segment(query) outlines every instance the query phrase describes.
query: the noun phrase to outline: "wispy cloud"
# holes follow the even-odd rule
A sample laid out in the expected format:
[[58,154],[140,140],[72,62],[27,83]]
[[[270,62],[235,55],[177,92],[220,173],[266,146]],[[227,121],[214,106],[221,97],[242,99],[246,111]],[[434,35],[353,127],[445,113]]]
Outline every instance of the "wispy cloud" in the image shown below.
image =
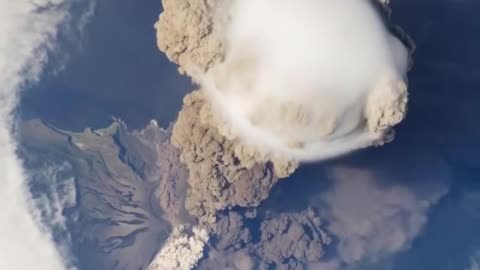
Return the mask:
[[[59,249],[60,254],[65,258],[70,258],[71,254],[70,249],[72,244],[71,237],[67,224],[67,218],[71,218],[75,219],[77,216],[72,214],[67,217],[63,210],[76,208],[77,198],[77,194],[75,178],[68,173],[72,168],[71,163],[65,162],[64,163],[55,165],[48,163],[37,169],[29,171],[29,183],[31,187],[33,204],[36,210],[32,213],[37,221],[39,221],[51,231],[55,235],[54,239]],[[70,260],[65,263],[70,263]]]
[[470,263],[468,267],[464,270],[480,270],[480,251],[479,251],[472,255],[470,259]]
[[34,207],[26,186],[26,175],[21,162],[16,154],[16,142],[13,132],[14,128],[14,113],[19,93],[24,87],[39,80],[48,57],[55,47],[60,25],[69,18],[69,0],[0,0],[0,151],[0,168],[2,183],[0,194],[2,201],[0,205],[0,269],[15,269],[60,270],[66,269],[64,262],[56,248],[47,229],[40,226],[31,213],[37,211]]

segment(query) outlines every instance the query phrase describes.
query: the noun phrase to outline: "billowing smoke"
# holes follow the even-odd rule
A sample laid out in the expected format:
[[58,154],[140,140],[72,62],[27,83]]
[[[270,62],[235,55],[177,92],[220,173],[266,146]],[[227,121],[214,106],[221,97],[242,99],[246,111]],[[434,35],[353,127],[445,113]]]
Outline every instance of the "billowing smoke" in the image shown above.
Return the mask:
[[[235,206],[255,206],[267,197],[271,186],[277,179],[289,176],[298,166],[298,161],[327,158],[373,144],[381,144],[394,138],[391,127],[403,119],[406,110],[407,94],[405,80],[408,58],[408,51],[387,29],[380,13],[366,0],[318,1],[310,0],[273,2],[268,0],[250,1],[162,0],[163,10],[156,25],[158,46],[172,62],[178,64],[181,73],[185,73],[201,84],[201,88],[185,97],[183,106],[172,132],[172,143],[182,151],[182,161],[188,167],[190,189],[187,198],[188,211],[196,217],[211,216],[212,212]],[[269,179],[269,181],[251,181],[246,185],[245,178]],[[241,192],[244,190],[261,190],[261,192]]]
[[17,97],[21,89],[28,84],[38,80],[47,61],[47,56],[55,46],[60,24],[66,20],[69,16],[67,0],[38,0],[20,1],[0,0],[0,33],[2,37],[0,41],[0,172],[2,172],[2,186],[0,193],[2,200],[0,207],[0,269],[23,269],[56,270],[65,269],[64,263],[55,247],[47,229],[40,226],[30,213],[37,211],[31,202],[26,186],[26,177],[21,162],[16,154],[16,143],[14,133],[14,119],[13,115],[17,102]]
[[149,266],[147,270],[189,270],[194,268],[203,256],[204,252],[204,248],[208,240],[208,234],[206,230],[198,227],[193,227],[190,233],[189,226],[181,225],[174,229],[174,230],[165,244]]
[[244,0],[240,1],[228,1],[216,7],[218,11],[214,19],[214,28],[224,47],[224,59],[205,74],[199,69],[192,71],[193,78],[199,81],[223,122],[222,134],[230,138],[238,138],[267,156],[291,158],[299,160],[315,160],[333,157],[357,149],[390,141],[393,137],[392,127],[405,117],[407,97],[405,73],[408,65],[408,52],[405,46],[389,32],[374,6],[368,0],[301,0],[297,1],[281,0]]

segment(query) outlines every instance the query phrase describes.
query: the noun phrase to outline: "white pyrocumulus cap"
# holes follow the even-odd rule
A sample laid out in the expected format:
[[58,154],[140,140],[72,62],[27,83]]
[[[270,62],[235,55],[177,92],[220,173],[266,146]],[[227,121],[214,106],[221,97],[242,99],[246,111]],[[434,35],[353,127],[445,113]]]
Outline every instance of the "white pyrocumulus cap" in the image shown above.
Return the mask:
[[267,155],[305,160],[315,160],[333,157],[356,149],[386,142],[392,139],[391,127],[401,121],[405,115],[407,96],[405,77],[408,64],[408,52],[405,46],[389,32],[377,10],[368,0],[233,0],[218,12],[215,25],[223,40],[225,56],[222,62],[213,66],[206,74],[199,73],[194,75],[206,91],[214,107],[221,117],[226,127],[225,135],[241,139]]

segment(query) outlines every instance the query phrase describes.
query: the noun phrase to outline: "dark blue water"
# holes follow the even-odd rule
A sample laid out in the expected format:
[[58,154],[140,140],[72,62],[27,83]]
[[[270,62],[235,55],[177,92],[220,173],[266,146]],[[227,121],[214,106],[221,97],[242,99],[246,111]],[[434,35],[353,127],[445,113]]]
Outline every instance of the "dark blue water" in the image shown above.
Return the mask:
[[97,2],[95,13],[78,45],[73,49],[67,47],[61,54],[70,54],[64,70],[52,75],[53,68],[47,70],[46,75],[39,85],[24,92],[20,108],[23,118],[39,118],[62,129],[80,131],[87,127],[99,128],[110,124],[111,117],[122,118],[131,129],[143,128],[151,119],[157,119],[164,127],[175,118],[184,94],[193,89],[188,79],[180,76],[176,69],[156,47],[155,31],[153,27],[161,10],[161,0],[102,0]]

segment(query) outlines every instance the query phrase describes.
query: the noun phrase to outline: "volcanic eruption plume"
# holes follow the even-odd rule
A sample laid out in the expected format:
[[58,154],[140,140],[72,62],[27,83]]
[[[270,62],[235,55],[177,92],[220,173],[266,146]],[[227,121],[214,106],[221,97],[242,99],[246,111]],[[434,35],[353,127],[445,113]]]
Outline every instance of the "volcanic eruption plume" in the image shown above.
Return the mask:
[[[185,208],[212,237],[212,248],[221,251],[232,247],[232,254],[254,253],[268,264],[275,263],[293,269],[300,265],[318,262],[331,240],[323,231],[317,217],[310,215],[306,219],[296,215],[288,215],[262,224],[266,235],[277,235],[276,228],[290,224],[309,224],[309,229],[319,232],[312,246],[307,241],[295,248],[277,248],[276,242],[267,237],[263,246],[250,243],[250,233],[241,226],[245,219],[262,219],[252,212],[244,217],[232,210],[238,208],[256,208],[268,197],[273,186],[282,178],[286,178],[296,170],[300,162],[327,159],[369,146],[383,144],[393,139],[393,127],[405,118],[408,97],[406,75],[410,59],[410,50],[390,30],[388,14],[388,1],[346,0],[162,0],[163,10],[156,25],[158,46],[172,62],[178,64],[180,73],[190,76],[200,88],[185,96],[183,106],[172,128],[171,144],[180,150],[180,159],[189,172]],[[158,261],[155,265],[165,265],[163,258],[181,258],[174,253],[162,251]],[[293,239],[301,239],[303,234],[302,226],[292,226]],[[218,261],[200,262],[200,269],[211,269],[209,265],[218,266]],[[278,242],[285,243],[280,235]]]
[[[409,63],[409,50],[389,29],[390,23],[381,10],[380,5],[388,9],[386,1],[373,2],[366,0],[238,0],[163,0],[163,11],[156,25],[158,46],[171,61],[179,65],[179,71],[190,76],[201,88],[184,98],[184,105],[172,130],[172,144],[181,150],[183,163],[187,165],[191,189],[187,197],[187,210],[196,217],[212,215],[215,211],[238,205],[245,207],[256,206],[267,197],[271,186],[280,178],[288,177],[298,166],[298,162],[330,158],[373,145],[380,145],[393,139],[393,127],[405,117],[407,100],[406,73]],[[250,179],[251,186],[246,184],[245,179]]]

